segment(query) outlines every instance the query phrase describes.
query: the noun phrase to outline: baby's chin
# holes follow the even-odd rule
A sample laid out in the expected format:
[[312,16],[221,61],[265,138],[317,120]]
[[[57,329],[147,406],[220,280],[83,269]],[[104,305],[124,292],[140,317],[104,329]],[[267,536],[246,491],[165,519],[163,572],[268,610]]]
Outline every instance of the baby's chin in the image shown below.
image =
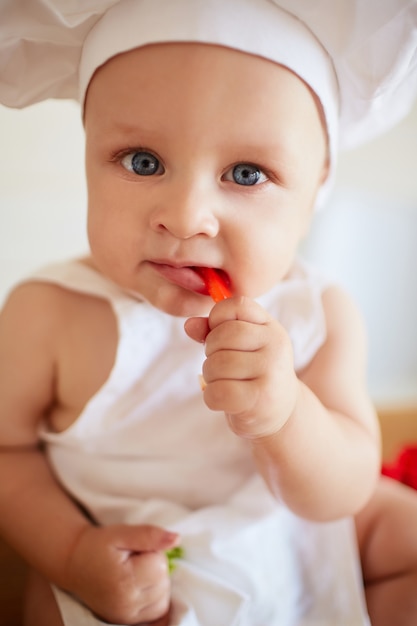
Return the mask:
[[169,286],[165,287],[160,287],[153,293],[146,297],[138,294],[138,297],[146,301],[160,311],[174,317],[179,317],[186,318],[198,316],[207,316],[214,304],[210,297],[184,290],[174,290]]

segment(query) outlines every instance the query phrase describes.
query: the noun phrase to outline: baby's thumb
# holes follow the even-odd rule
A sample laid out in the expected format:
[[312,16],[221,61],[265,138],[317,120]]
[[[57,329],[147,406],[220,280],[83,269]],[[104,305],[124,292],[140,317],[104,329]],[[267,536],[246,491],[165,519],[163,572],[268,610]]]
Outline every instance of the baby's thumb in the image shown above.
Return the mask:
[[186,320],[184,327],[186,334],[192,339],[203,344],[210,330],[208,323],[208,319],[204,317],[193,317]]
[[128,550],[132,552],[138,552],[165,551],[178,545],[180,538],[178,534],[166,530],[157,526],[147,525],[141,525],[137,526],[125,526],[123,530],[123,545],[119,545],[120,548]]

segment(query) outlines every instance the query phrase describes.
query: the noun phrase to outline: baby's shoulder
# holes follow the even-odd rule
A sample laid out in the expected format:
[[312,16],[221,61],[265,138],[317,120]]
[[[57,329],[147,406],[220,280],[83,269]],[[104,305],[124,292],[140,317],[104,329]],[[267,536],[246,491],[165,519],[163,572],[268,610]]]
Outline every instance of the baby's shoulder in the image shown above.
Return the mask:
[[23,316],[28,320],[34,317],[40,316],[44,319],[52,320],[55,315],[63,313],[68,305],[73,304],[73,306],[80,305],[82,301],[89,298],[88,295],[78,293],[61,285],[39,279],[35,277],[26,279],[14,286],[8,295],[4,304],[2,313]]
[[78,292],[55,283],[31,278],[20,283],[13,288],[8,296],[0,314],[0,328],[4,326],[17,337],[23,336],[28,340],[31,336],[39,338],[43,336],[51,339],[69,331],[75,322],[83,321],[87,324],[90,319],[93,325],[95,316],[112,316],[108,302],[94,295]]
[[26,328],[30,326],[35,326],[39,329],[41,324],[48,328],[53,321],[59,309],[63,308],[63,302],[65,298],[63,291],[54,285],[35,281],[27,280],[16,285],[10,292],[2,308],[0,319],[5,323],[11,324],[21,328]]

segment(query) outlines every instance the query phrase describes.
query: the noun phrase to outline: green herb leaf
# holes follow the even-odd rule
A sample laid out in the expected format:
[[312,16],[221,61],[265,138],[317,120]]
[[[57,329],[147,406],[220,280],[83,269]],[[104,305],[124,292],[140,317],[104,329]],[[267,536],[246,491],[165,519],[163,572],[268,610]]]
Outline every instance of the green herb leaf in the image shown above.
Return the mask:
[[168,569],[169,573],[171,573],[175,570],[176,566],[176,565],[175,561],[184,557],[184,551],[182,547],[180,546],[176,546],[165,552],[167,558],[168,564]]

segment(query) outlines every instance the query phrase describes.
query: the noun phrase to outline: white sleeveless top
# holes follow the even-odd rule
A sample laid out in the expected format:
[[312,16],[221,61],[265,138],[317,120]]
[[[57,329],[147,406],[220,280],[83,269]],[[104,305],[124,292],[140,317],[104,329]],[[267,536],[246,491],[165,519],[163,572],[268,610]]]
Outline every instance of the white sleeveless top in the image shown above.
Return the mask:
[[[62,485],[101,523],[157,524],[180,533],[185,554],[173,575],[173,626],[357,626],[367,624],[353,524],[350,519],[324,524],[312,523],[294,516],[284,505],[273,499],[254,467],[249,444],[230,432],[222,413],[210,411],[204,404],[198,380],[204,358],[203,347],[186,336],[182,318],[173,317],[128,294],[94,270],[77,261],[50,266],[34,275],[31,279],[51,282],[75,291],[101,297],[109,302],[117,321],[119,340],[114,367],[102,388],[92,397],[74,424],[62,433],[49,432],[44,425],[40,431],[51,464]],[[321,296],[326,282],[304,264],[299,263],[286,280],[257,300],[286,327],[293,345],[296,371],[308,364],[327,336]],[[102,622],[66,594],[54,589],[66,626],[96,626]]]

